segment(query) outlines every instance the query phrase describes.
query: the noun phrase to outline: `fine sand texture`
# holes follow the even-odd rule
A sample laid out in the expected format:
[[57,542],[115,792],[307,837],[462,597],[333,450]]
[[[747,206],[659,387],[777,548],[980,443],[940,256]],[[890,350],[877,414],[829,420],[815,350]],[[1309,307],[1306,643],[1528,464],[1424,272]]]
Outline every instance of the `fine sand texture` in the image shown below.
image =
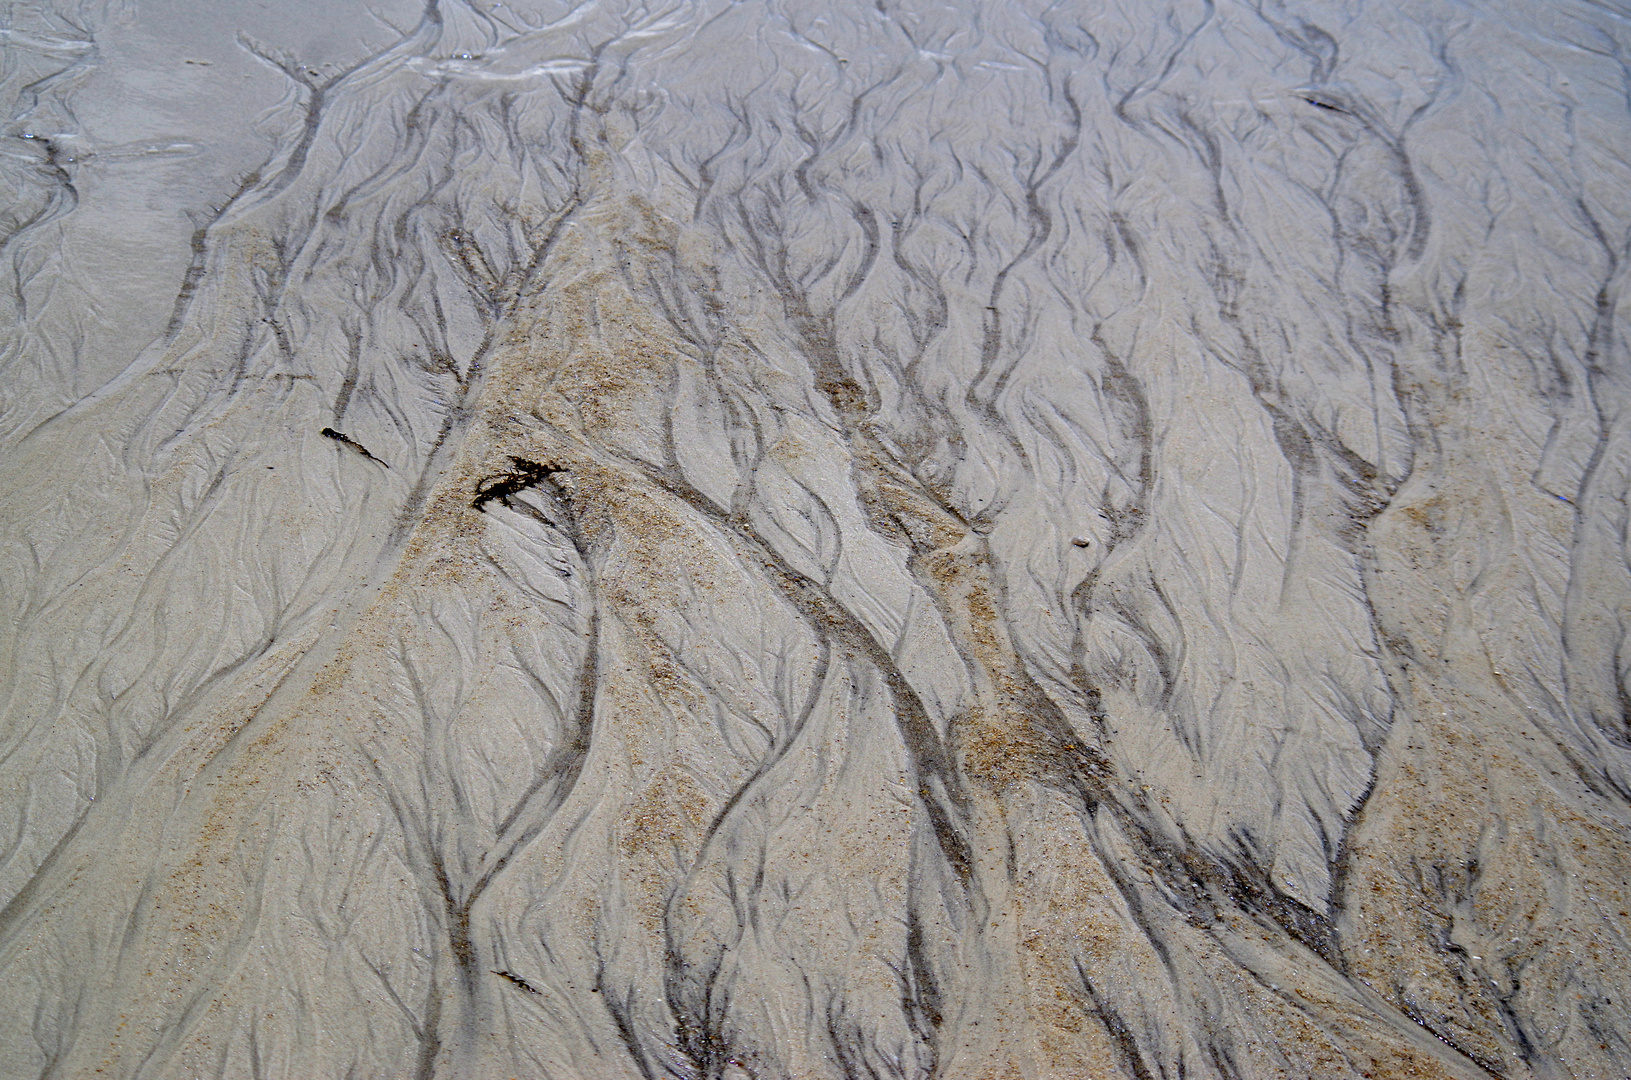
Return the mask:
[[1631,9],[1616,0],[584,0],[15,0],[0,16],[0,1080],[1624,1080],[1631,1075],[1631,352]]

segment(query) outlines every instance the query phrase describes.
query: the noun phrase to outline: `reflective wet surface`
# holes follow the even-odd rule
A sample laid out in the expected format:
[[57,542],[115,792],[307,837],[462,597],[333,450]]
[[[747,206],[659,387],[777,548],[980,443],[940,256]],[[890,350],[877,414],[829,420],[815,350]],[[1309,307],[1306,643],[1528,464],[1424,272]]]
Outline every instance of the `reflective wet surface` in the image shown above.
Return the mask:
[[1619,313],[1631,238],[1631,11],[1599,3],[997,3],[175,4],[61,1],[0,7],[0,835],[0,1076],[602,1078],[1623,1077],[1631,1073],[1631,566],[1631,366]]

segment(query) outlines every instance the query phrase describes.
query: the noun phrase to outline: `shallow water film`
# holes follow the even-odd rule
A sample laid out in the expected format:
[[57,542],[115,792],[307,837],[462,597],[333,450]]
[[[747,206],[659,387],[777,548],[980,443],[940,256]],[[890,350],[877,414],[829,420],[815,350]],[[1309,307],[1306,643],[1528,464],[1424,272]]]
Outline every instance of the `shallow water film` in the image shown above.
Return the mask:
[[0,4],[0,994],[0,1077],[672,1080],[1265,1080],[1631,1077],[1631,349],[1631,8],[1600,1],[1159,0],[465,0],[23,0]]

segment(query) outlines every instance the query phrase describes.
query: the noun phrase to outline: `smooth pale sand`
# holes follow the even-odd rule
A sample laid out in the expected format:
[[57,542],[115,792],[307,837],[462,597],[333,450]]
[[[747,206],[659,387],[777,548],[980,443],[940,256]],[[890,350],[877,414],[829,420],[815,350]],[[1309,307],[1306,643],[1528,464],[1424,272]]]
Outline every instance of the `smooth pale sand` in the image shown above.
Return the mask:
[[1631,362],[1619,313],[1631,254],[1631,12],[1609,3],[801,2],[272,4],[11,3],[0,24],[0,643],[0,1077],[867,1080],[1605,1078],[1631,1076],[1631,503]]

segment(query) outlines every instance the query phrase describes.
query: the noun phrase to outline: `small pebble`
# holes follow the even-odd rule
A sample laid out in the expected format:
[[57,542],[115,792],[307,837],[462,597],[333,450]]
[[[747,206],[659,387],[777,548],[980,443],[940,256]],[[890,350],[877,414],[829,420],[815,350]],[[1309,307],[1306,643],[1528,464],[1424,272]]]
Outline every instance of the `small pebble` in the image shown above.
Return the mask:
[[1085,548],[1091,546],[1091,540],[1086,537],[1079,536],[1072,539],[1072,544],[1079,548]]

